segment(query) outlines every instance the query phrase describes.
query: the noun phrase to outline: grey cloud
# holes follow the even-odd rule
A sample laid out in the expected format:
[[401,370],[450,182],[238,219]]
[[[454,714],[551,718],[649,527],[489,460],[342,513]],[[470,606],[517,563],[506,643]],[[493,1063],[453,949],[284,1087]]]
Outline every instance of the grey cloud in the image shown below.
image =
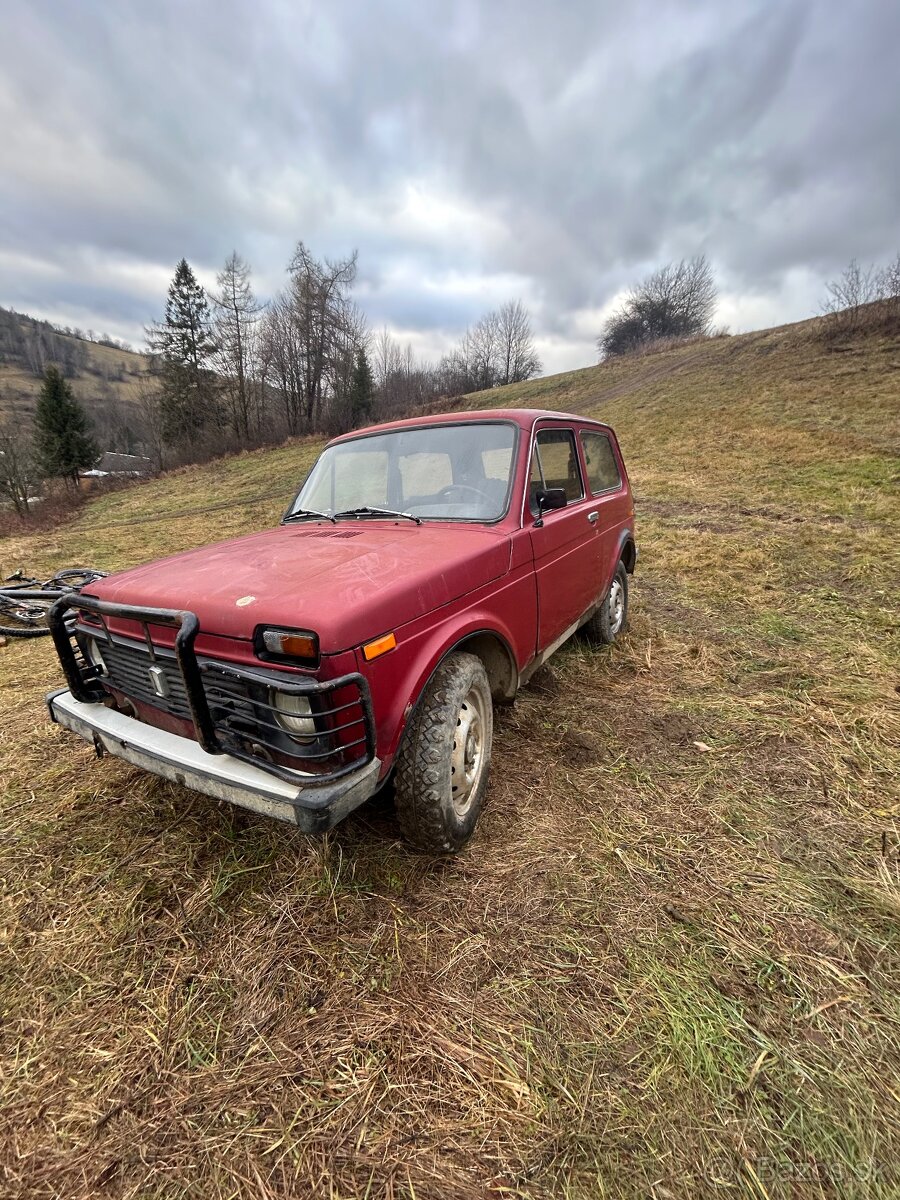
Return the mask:
[[[0,302],[56,312],[65,304],[139,330],[163,305],[112,270],[102,279],[103,258],[170,269],[181,255],[211,272],[235,246],[253,262],[262,285],[276,288],[297,237],[332,255],[359,247],[363,299],[373,321],[455,337],[499,279],[517,280],[539,328],[588,361],[591,345],[575,329],[578,311],[598,309],[639,274],[660,260],[705,250],[731,293],[770,297],[765,319],[781,320],[797,271],[828,277],[851,257],[886,258],[900,250],[898,221],[900,76],[894,61],[900,38],[900,7],[877,0],[791,0],[774,6],[767,0],[612,3],[485,0],[450,6],[401,0],[315,4],[220,1],[61,5],[37,0],[7,5],[0,56],[0,251],[72,267],[72,277],[14,268],[0,277]],[[410,186],[420,187],[435,207],[412,220],[407,209]],[[79,253],[102,264],[88,283],[77,277]],[[467,291],[441,286],[459,276],[471,281]]]

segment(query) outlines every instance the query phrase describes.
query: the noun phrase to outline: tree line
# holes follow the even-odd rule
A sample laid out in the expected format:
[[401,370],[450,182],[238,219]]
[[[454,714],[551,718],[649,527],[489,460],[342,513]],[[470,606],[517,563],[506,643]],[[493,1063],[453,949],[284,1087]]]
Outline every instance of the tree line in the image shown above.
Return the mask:
[[[129,353],[135,352],[127,342],[114,338],[107,334],[56,324],[0,307],[0,362],[22,367],[37,378],[41,378],[47,365],[51,363],[59,367],[67,378],[75,378],[86,371],[97,373],[88,354],[86,342]],[[125,363],[119,363],[110,377],[120,379],[125,371]]]
[[[436,362],[422,361],[385,328],[373,333],[352,294],[357,274],[357,253],[339,259],[318,258],[300,241],[287,265],[285,286],[266,304],[254,294],[251,266],[235,252],[229,256],[208,295],[184,258],[177,266],[162,319],[147,329],[152,370],[138,378],[136,414],[107,397],[102,447],[147,454],[159,468],[204,459],[226,451],[280,441],[287,435],[342,432],[365,423],[411,414],[455,397],[533,378],[541,370],[527,309],[515,299],[485,314]],[[67,380],[84,368],[84,347],[61,335],[86,336],[0,309],[0,362],[26,363],[43,381],[32,430],[14,415],[0,418],[0,493],[22,514],[42,479],[57,478],[69,485],[98,459],[98,448],[86,415],[73,396]],[[661,266],[632,287],[604,325],[597,343],[601,359],[636,353],[684,339],[712,336],[717,290],[711,266],[703,255]],[[827,283],[821,331],[828,340],[860,330],[900,331],[900,254],[887,266],[864,268],[854,259],[840,277]],[[91,337],[102,344],[125,348],[111,339]]]
[[87,365],[87,349],[82,343],[64,335],[64,331],[47,322],[24,316],[10,310],[0,309],[0,362],[19,367],[39,379],[48,364],[52,363],[60,367],[68,378],[76,377]]
[[530,378],[540,370],[528,314],[520,301],[512,301],[481,317],[436,364],[420,360],[385,329],[374,335],[352,293],[357,274],[357,253],[339,259],[319,258],[301,241],[287,264],[285,286],[266,304],[254,292],[251,267],[236,251],[229,256],[208,294],[185,259],[178,262],[161,319],[147,328],[151,370],[136,376],[134,406],[125,405],[110,393],[108,378],[97,385],[107,391],[97,397],[97,435],[67,381],[91,366],[78,339],[82,334],[0,311],[0,361],[23,361],[42,379],[41,394],[30,426],[14,413],[0,417],[0,492],[22,516],[45,481],[56,479],[71,487],[80,472],[95,465],[101,448],[146,454],[159,469],[303,434],[342,432],[372,421],[406,415],[448,397]]
[[352,293],[358,266],[355,252],[343,258],[318,258],[301,240],[287,265],[285,286],[266,304],[254,292],[251,267],[236,251],[229,256],[208,295],[186,260],[179,262],[168,293],[164,318],[146,330],[154,366],[140,406],[154,456],[160,465],[300,434],[342,432],[366,422],[408,413],[439,399],[527,379],[540,371],[528,314],[521,301],[512,301],[483,316],[438,363],[419,362],[409,345],[401,346],[385,328],[374,335]]

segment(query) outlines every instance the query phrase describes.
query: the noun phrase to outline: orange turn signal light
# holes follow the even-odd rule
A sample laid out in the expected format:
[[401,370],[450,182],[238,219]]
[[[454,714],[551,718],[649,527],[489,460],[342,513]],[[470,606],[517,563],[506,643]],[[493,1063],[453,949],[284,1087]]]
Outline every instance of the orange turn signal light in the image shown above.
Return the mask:
[[313,660],[318,658],[318,648],[317,639],[314,634],[272,629],[263,631],[263,645],[266,651],[273,654]]
[[281,640],[281,653],[297,657],[314,658],[317,654],[316,639],[307,635],[282,635]]
[[393,649],[397,645],[395,634],[391,632],[380,637],[368,643],[363,646],[363,655],[366,661],[371,661]]

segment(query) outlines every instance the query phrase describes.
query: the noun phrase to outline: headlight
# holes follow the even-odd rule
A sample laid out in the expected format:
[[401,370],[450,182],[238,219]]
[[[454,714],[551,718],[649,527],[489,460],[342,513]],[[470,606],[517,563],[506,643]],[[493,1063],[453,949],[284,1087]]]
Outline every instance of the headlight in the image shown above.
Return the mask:
[[275,710],[275,718],[280,727],[295,740],[307,743],[316,740],[317,733],[309,698],[301,695],[287,694],[271,689],[269,693],[269,699]]
[[104,676],[108,676],[108,669],[100,649],[99,643],[93,638],[86,639],[86,656],[91,665],[95,667],[100,675]]

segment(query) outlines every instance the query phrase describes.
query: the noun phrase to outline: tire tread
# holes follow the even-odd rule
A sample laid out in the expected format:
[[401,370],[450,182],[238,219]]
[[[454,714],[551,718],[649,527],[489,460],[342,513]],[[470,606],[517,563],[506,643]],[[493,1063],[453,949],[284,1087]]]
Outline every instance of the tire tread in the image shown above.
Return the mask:
[[[406,838],[420,848],[435,853],[448,853],[459,849],[470,835],[480,808],[480,797],[476,796],[471,812],[472,820],[464,820],[465,832],[448,829],[443,774],[450,752],[451,731],[458,712],[458,706],[475,678],[481,677],[489,695],[483,664],[477,656],[457,651],[441,663],[428,683],[404,733],[398,753],[395,774],[395,805],[398,821]],[[488,773],[486,769],[478,789],[483,797]]]

